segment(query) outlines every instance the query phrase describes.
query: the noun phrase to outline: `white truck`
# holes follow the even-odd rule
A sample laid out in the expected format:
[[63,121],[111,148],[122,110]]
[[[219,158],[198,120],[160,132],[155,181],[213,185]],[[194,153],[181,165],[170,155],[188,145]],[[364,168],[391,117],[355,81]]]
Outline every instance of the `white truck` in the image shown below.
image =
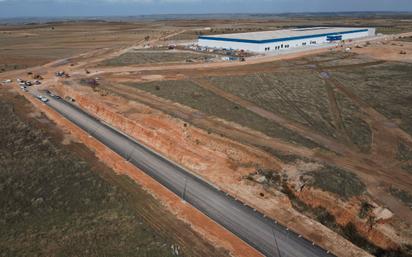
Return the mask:
[[35,96],[41,101],[45,103],[49,101],[47,97],[40,95]]

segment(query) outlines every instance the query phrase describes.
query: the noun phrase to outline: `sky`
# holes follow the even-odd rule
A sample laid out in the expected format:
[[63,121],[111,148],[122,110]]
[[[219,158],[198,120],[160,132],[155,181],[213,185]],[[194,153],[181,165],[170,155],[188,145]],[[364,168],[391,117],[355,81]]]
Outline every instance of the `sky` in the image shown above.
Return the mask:
[[320,12],[343,11],[412,11],[412,0],[0,0],[0,18],[21,17],[48,17],[71,16],[126,16],[160,14],[190,14],[217,13],[272,13],[295,12]]

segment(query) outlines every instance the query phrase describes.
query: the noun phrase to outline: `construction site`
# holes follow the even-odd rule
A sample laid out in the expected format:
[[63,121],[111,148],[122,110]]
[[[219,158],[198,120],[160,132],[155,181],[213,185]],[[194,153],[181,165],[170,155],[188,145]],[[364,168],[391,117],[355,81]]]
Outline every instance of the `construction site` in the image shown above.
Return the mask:
[[[17,209],[7,200],[2,203],[0,251],[9,256],[36,252],[37,256],[60,256],[51,251],[60,247],[53,239],[58,229],[64,227],[68,234],[59,253],[65,255],[111,256],[117,247],[108,238],[121,238],[122,256],[295,256],[286,239],[295,237],[314,249],[314,256],[412,256],[412,19],[354,17],[342,19],[289,17],[284,19],[192,20],[117,22],[96,21],[43,23],[26,25],[0,25],[0,107],[2,123],[0,139],[7,143],[0,152],[0,167],[16,165],[20,154],[25,153],[24,165],[28,171],[32,162],[43,170],[50,164],[74,177],[64,182],[65,173],[46,171],[40,178],[29,172],[12,175],[13,167],[0,174],[0,193],[12,196],[19,204],[21,195],[31,195],[31,205],[44,209]],[[333,38],[335,43],[276,54],[264,44],[256,52],[234,45],[204,45],[201,40],[209,41],[236,33],[299,29],[301,25],[332,30],[326,37],[348,32],[369,34],[349,39]],[[239,203],[264,221],[286,232],[268,232],[273,246],[260,245],[240,231],[203,208],[195,199],[198,180],[225,196],[225,201]],[[189,174],[175,185],[171,183],[175,176],[162,183],[162,174],[170,174],[169,170],[144,158],[139,162],[139,150],[124,151],[118,140],[130,140],[160,159]],[[61,207],[68,209],[76,205],[83,206],[72,213],[70,226],[63,221],[52,219],[48,222],[41,219]],[[58,188],[26,192],[33,182],[54,184],[53,177],[59,178]],[[66,201],[59,193],[68,184],[84,189]],[[91,237],[79,237],[75,230],[94,227],[100,233],[94,238],[89,230],[84,231]],[[80,114],[105,126],[88,129]],[[115,221],[126,228],[107,232],[104,225]],[[85,252],[89,240],[97,240],[96,253]],[[102,139],[106,129],[117,133]],[[18,139],[28,130],[33,131],[26,139]],[[96,218],[90,223],[86,220],[87,213]],[[19,220],[23,220],[18,229],[11,228]],[[137,247],[133,240],[148,242]],[[34,155],[29,160],[31,139]],[[30,246],[29,240],[36,241],[37,247]],[[372,32],[358,28],[375,28]],[[337,24],[345,27],[336,32]],[[54,161],[43,161],[52,155]],[[7,154],[13,144],[13,154]]]

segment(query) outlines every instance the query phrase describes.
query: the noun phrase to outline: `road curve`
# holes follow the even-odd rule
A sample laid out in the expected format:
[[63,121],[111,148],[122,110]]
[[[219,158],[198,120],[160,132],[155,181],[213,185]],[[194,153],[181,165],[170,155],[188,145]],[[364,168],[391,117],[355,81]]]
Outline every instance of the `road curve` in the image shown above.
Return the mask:
[[326,251],[274,221],[266,217],[221,191],[212,185],[158,154],[131,138],[95,118],[73,105],[61,99],[50,98],[46,104],[108,147],[134,165],[213,220],[240,238],[266,256],[275,257],[328,257],[333,256]]

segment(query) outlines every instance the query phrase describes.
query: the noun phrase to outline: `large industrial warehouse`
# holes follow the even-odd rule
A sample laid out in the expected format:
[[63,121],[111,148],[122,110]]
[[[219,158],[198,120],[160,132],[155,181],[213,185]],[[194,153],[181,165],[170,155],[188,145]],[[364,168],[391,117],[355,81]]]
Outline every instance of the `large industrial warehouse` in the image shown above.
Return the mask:
[[245,33],[228,34],[216,35],[200,36],[198,40],[198,45],[202,47],[224,49],[242,50],[261,53],[266,52],[288,50],[286,49],[301,47],[301,48],[325,44],[345,40],[349,40],[353,39],[371,37],[375,35],[375,28],[354,28],[332,27],[314,27],[310,28],[303,28],[284,30],[269,31]]

